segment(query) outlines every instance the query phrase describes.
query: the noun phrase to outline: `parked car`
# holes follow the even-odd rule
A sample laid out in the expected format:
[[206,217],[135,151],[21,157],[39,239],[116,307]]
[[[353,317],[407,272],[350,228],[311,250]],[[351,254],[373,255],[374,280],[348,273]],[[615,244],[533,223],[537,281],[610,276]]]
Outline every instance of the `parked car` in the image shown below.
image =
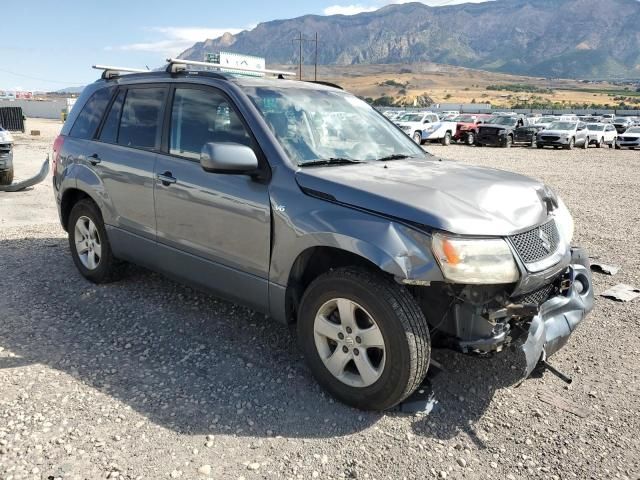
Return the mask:
[[603,113],[601,122],[606,123],[613,123],[615,116],[614,114],[604,114]]
[[631,149],[640,148],[640,127],[633,126],[626,130],[623,134],[619,135],[617,139],[616,148],[629,148]]
[[615,147],[617,136],[617,132],[614,126],[610,124],[598,123],[589,123],[587,126],[587,133],[589,145],[594,144],[599,148],[607,145],[611,148]]
[[421,132],[427,124],[428,124],[440,121],[438,115],[432,112],[408,112],[399,117],[395,122],[398,127],[417,142],[419,137],[421,137]]
[[616,117],[613,122],[613,124],[618,134],[620,134],[625,133],[625,132],[629,127],[633,126],[633,122],[630,117]]
[[557,121],[556,117],[550,116],[545,116],[537,118],[533,121],[533,125],[537,127],[545,128],[549,126],[553,122]]
[[449,146],[457,128],[457,122],[449,120],[440,120],[440,121],[426,125],[424,127],[419,137],[416,133],[413,138],[417,143],[420,138],[420,143],[435,142],[439,142],[445,146]]
[[535,146],[538,132],[542,131],[545,127],[538,125],[524,125],[516,128],[514,132],[513,143],[515,145],[524,145]]
[[536,142],[537,148],[542,148],[546,146],[552,146],[556,148],[563,148],[571,150],[576,146],[581,146],[586,149],[589,144],[587,127],[585,123],[572,121],[559,121],[553,123],[547,128],[538,133]]
[[498,146],[508,148],[514,144],[515,130],[519,127],[528,125],[527,119],[521,115],[504,115],[494,117],[490,119],[486,123],[479,126],[476,141],[476,146]]
[[13,153],[13,145],[14,141],[11,133],[0,126],[0,185],[10,185],[13,181],[14,176]]
[[478,126],[488,120],[492,116],[484,114],[466,114],[458,116],[453,119],[457,124],[453,139],[458,142],[463,142],[469,145],[473,145],[478,131]]
[[[525,376],[564,345],[594,304],[588,253],[572,246],[573,220],[563,201],[544,183],[517,174],[433,158],[360,99],[337,88],[305,82],[239,77],[208,71],[183,71],[175,61],[163,72],[108,75],[85,88],[54,143],[52,163],[54,193],[62,226],[68,233],[71,255],[79,272],[89,281],[102,284],[121,276],[120,262],[129,261],[158,271],[289,324],[295,322],[299,344],[314,377],[334,396],[353,407],[381,410],[392,407],[410,395],[423,381],[430,363],[432,343],[468,353],[496,354],[511,346],[520,355]],[[339,137],[322,127],[325,118],[338,123]]]

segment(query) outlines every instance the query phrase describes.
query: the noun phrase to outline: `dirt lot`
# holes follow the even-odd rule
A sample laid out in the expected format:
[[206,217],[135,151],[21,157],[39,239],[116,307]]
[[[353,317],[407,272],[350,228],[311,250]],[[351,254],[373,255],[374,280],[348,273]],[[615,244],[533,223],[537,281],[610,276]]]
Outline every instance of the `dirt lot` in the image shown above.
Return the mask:
[[[73,267],[63,230],[58,226],[50,180],[27,192],[0,195],[0,479],[197,478],[242,479],[280,478],[457,479],[583,479],[640,478],[640,300],[624,304],[598,298],[594,311],[565,348],[554,357],[552,363],[575,378],[570,387],[548,374],[516,386],[508,356],[481,359],[440,351],[433,354],[448,370],[433,381],[438,404],[429,416],[366,413],[347,408],[324,395],[308,372],[288,329],[248,310],[207,296],[143,270],[133,267],[124,281],[99,288],[84,281]],[[623,266],[616,277],[595,276],[597,294],[616,282],[640,285],[640,152],[599,149],[567,151],[428,146],[428,150],[443,157],[520,172],[544,179],[562,195],[577,220],[577,240],[603,261]],[[41,128],[40,139],[18,134],[15,156],[18,179],[35,173],[53,141],[59,123],[30,120],[27,128]]]

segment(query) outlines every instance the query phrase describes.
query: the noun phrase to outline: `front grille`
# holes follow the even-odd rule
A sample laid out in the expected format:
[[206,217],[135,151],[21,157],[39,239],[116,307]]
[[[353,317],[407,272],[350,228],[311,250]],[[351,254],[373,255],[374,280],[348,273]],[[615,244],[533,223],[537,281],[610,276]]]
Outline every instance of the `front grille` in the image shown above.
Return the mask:
[[520,234],[509,237],[512,243],[523,262],[529,264],[537,262],[549,257],[557,250],[560,240],[558,230],[554,219],[541,226]]
[[546,285],[539,289],[529,293],[517,299],[517,303],[524,304],[529,304],[540,305],[547,301],[551,296],[554,290],[553,284],[549,284],[551,285]]
[[559,136],[541,136],[541,139],[544,141],[549,141],[553,142],[561,140]]
[[496,135],[499,131],[499,129],[493,128],[482,128],[480,131],[481,134],[492,135]]
[[639,140],[635,137],[620,137],[620,140],[623,141],[633,142]]

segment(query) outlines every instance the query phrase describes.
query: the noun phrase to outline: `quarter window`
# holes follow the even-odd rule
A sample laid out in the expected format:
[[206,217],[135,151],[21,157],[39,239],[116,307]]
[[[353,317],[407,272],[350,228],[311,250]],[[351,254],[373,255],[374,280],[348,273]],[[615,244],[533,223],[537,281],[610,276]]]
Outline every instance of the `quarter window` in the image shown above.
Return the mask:
[[112,106],[100,133],[100,140],[109,143],[116,143],[118,138],[118,132],[124,99],[126,91],[122,89],[118,94]]
[[170,154],[196,159],[199,159],[203,146],[207,143],[236,143],[251,146],[251,138],[239,117],[228,101],[222,94],[212,90],[178,88],[175,92],[171,117]]
[[108,104],[112,96],[114,88],[110,87],[97,90],[87,102],[78,116],[69,134],[72,137],[84,139],[90,139],[94,137],[97,128],[104,114]]
[[162,114],[166,88],[134,88],[128,90],[123,107],[117,140],[118,144],[131,147],[152,149],[157,145],[162,122]]

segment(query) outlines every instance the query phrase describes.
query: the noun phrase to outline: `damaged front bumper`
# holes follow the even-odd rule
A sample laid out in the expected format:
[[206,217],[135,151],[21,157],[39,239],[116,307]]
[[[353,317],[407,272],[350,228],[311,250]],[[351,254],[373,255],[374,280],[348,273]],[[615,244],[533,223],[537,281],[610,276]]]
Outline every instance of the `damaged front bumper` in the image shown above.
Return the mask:
[[433,339],[434,346],[440,346],[471,354],[488,355],[500,352],[509,347],[514,347],[520,351],[519,357],[524,377],[528,377],[540,362],[545,360],[565,345],[572,333],[593,307],[594,296],[589,261],[585,251],[577,248],[566,251],[560,263],[545,270],[524,277],[516,290],[510,292],[504,285],[484,286],[461,286],[433,285],[425,289],[415,288],[414,292],[430,322],[435,335]]
[[572,249],[572,261],[566,276],[568,288],[564,295],[554,296],[540,306],[539,311],[531,320],[528,333],[525,341],[520,348],[526,357],[526,376],[530,375],[540,361],[545,360],[563,347],[567,342],[570,336],[593,307],[594,297],[589,261],[585,251],[581,249]]

